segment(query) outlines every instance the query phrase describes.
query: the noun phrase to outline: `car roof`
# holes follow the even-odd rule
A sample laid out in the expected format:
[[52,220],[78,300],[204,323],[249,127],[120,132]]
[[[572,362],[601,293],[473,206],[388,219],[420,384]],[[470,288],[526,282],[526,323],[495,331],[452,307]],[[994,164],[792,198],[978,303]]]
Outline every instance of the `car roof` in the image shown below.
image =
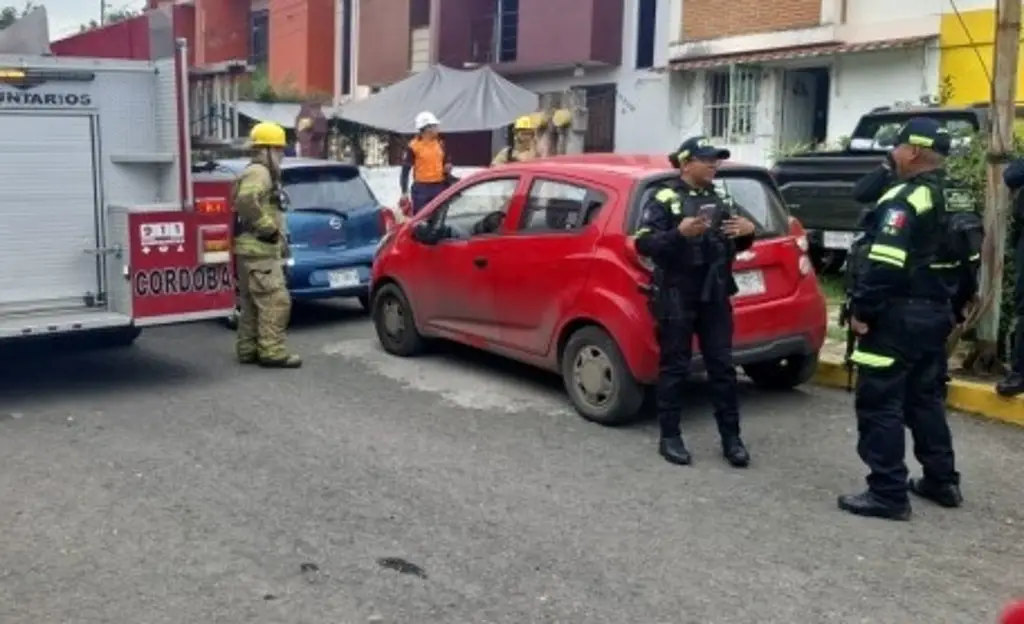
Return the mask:
[[[297,157],[286,157],[282,159],[281,166],[282,170],[301,168],[341,168],[358,170],[357,166],[339,161]],[[241,172],[246,166],[253,161],[249,158],[231,158],[227,159],[219,159],[215,161],[217,165],[230,170],[235,173]]]
[[[588,177],[597,176],[601,177],[609,175],[633,180],[644,179],[660,174],[670,174],[674,171],[669,164],[665,155],[604,153],[587,153],[554,156],[528,161],[522,161],[501,165],[501,168],[511,170],[524,170],[532,173],[569,174],[578,174]],[[766,168],[727,161],[721,167],[722,171],[732,172],[767,173]]]

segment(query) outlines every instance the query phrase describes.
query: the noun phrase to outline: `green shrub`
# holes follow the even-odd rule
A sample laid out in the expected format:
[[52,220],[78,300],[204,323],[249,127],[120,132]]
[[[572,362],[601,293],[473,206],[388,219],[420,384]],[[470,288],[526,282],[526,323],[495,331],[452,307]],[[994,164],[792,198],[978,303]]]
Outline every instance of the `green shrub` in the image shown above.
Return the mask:
[[[986,195],[986,160],[987,138],[977,135],[970,139],[969,143],[956,151],[947,161],[947,170],[951,177],[958,180],[973,191],[976,197],[984,199]],[[1003,277],[1002,295],[999,332],[1000,358],[1005,360],[1008,356],[1006,347],[1013,319],[1013,291],[1015,270],[1011,245],[1007,244]],[[1019,137],[1015,137],[1013,157],[1024,157],[1024,141]],[[1003,234],[1008,235],[1012,227]]]

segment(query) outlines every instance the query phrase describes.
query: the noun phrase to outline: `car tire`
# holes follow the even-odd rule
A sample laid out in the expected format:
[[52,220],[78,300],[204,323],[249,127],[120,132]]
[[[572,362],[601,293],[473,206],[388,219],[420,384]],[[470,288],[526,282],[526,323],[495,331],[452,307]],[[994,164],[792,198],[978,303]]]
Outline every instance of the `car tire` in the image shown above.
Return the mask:
[[768,390],[791,390],[809,381],[813,376],[816,370],[818,362],[818,353],[793,355],[783,358],[744,365],[743,369],[747,376],[760,388]]
[[394,284],[387,284],[374,294],[371,306],[371,314],[375,330],[380,344],[387,353],[401,357],[410,357],[421,353],[425,346],[424,340],[417,330],[411,307],[401,288]]
[[635,380],[616,342],[601,328],[594,326],[578,329],[568,340],[562,354],[560,366],[565,387],[573,406],[582,417],[590,421],[607,426],[621,425],[635,420],[641,411],[645,395],[643,387]]

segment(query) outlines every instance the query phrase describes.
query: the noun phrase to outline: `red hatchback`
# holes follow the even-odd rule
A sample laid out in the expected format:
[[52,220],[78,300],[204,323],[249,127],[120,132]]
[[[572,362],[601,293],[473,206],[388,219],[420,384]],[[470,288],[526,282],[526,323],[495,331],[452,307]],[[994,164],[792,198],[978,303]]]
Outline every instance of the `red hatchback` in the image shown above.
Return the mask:
[[[638,223],[642,205],[660,185],[676,175],[661,157],[598,154],[565,156],[492,168],[460,181],[382,241],[373,265],[371,310],[378,338],[386,352],[403,357],[418,354],[429,337],[453,340],[560,373],[575,408],[586,418],[604,424],[624,423],[639,413],[646,387],[657,381],[658,349],[647,294],[652,268],[645,259],[637,256],[630,237]],[[757,226],[756,245],[738,256],[733,271],[740,291],[735,297],[735,361],[758,386],[790,389],[810,379],[826,334],[827,308],[811,266],[802,225],[787,215],[780,195],[766,169],[726,164],[716,179]]]

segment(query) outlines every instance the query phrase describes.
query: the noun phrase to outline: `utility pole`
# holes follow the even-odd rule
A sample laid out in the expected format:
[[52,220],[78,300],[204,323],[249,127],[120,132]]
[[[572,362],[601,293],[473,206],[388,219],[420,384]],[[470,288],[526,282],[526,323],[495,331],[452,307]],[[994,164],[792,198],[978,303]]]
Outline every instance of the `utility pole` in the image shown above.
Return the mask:
[[993,61],[993,78],[991,104],[992,122],[988,147],[986,201],[984,216],[984,226],[987,234],[982,254],[982,275],[981,292],[983,297],[991,297],[991,304],[978,325],[978,353],[982,367],[991,369],[997,361],[999,328],[1006,233],[1010,206],[1010,193],[1003,183],[1002,176],[1013,148],[1021,19],[1021,0],[997,0]]
[[101,26],[105,25],[106,18],[107,12],[107,5],[106,0],[100,0],[100,14],[99,25]]

